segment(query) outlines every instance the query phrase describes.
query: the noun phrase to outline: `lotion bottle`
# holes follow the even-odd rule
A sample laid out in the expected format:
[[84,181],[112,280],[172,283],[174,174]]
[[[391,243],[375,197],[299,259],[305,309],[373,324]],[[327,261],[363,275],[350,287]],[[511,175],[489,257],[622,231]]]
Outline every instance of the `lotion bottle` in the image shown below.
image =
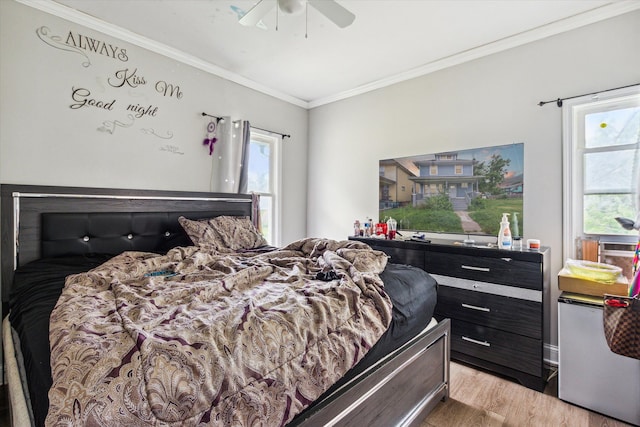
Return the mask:
[[500,225],[500,230],[498,236],[498,247],[501,249],[512,249],[512,240],[508,217],[509,213],[503,213],[502,219]]

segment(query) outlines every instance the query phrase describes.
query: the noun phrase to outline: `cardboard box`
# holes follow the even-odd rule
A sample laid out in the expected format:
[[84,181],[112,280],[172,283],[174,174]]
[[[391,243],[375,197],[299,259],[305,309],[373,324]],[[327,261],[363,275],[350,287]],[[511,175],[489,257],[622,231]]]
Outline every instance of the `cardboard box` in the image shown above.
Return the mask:
[[562,269],[558,275],[558,286],[560,290],[573,293],[602,297],[606,294],[625,296],[628,295],[629,284],[627,279],[625,276],[621,276],[616,283],[610,284],[588,280],[570,275],[572,274],[566,269]]

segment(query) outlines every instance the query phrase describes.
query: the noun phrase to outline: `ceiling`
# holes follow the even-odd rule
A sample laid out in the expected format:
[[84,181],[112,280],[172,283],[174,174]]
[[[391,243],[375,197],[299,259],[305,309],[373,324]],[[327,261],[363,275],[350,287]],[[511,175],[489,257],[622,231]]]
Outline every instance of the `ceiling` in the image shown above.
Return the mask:
[[342,30],[313,8],[309,7],[306,14],[287,15],[273,8],[258,27],[244,27],[237,20],[255,4],[257,0],[91,0],[17,0],[24,3],[172,57],[223,77],[306,108],[311,108],[441,69],[640,8],[640,1],[558,0],[337,0],[340,4],[356,15],[354,23]]

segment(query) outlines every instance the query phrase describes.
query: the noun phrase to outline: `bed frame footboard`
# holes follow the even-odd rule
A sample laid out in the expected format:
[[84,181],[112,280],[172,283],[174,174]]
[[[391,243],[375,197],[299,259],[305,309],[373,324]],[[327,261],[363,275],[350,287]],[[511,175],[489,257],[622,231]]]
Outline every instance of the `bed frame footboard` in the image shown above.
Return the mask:
[[435,327],[416,337],[391,357],[384,359],[354,379],[352,383],[338,390],[331,396],[315,411],[298,425],[306,427],[323,426],[418,426],[437,403],[449,397],[450,319],[444,319]]
[[[327,426],[377,426],[381,427],[398,426],[419,426],[430,411],[441,401],[446,400],[449,396],[450,330],[450,319],[444,319],[435,327],[415,338],[398,351],[374,365],[330,396],[310,415],[296,424],[304,427]],[[33,426],[23,388],[12,338],[11,327],[7,316],[2,323],[4,351],[11,409],[11,426]]]

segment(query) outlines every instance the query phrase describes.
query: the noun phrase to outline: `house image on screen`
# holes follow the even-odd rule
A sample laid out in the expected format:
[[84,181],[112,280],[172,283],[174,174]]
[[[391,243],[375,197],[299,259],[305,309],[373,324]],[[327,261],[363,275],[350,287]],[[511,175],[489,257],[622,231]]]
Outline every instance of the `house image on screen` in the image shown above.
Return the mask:
[[415,163],[419,171],[418,175],[410,178],[414,184],[415,192],[412,199],[412,205],[416,207],[424,203],[427,198],[441,194],[448,194],[449,198],[452,203],[454,211],[466,211],[472,199],[480,195],[479,188],[479,182],[483,177],[474,175],[475,159],[460,159],[457,152],[434,154],[432,159],[417,160]]
[[504,178],[503,183],[499,184],[499,188],[509,197],[522,197],[523,191],[523,178],[522,174],[509,174]]
[[395,208],[412,204],[412,197],[414,193],[414,183],[411,179],[419,173],[418,167],[413,162],[402,159],[386,159],[379,162],[379,209],[384,209]]

